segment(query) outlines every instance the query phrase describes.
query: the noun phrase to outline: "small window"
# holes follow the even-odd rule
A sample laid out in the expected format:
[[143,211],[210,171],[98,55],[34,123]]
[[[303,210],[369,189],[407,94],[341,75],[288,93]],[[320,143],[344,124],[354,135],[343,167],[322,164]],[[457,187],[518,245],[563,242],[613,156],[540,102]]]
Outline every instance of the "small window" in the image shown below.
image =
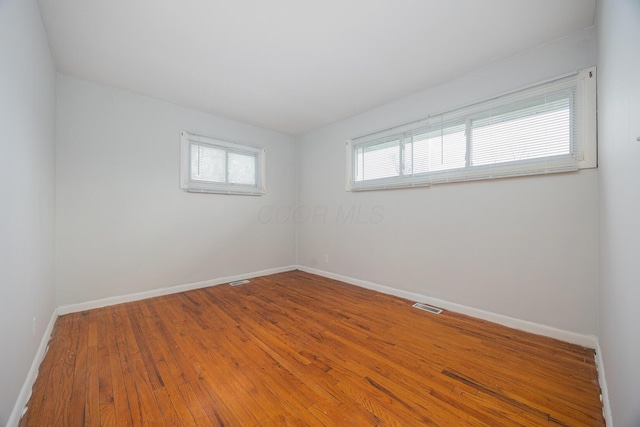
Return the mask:
[[265,161],[265,149],[252,147],[190,133],[186,131],[181,131],[181,174],[180,187],[191,192],[206,192],[215,193],[260,195],[265,193],[264,165]]
[[352,191],[428,185],[438,183],[573,171],[596,166],[595,68],[570,76],[404,125],[347,141],[347,190]]

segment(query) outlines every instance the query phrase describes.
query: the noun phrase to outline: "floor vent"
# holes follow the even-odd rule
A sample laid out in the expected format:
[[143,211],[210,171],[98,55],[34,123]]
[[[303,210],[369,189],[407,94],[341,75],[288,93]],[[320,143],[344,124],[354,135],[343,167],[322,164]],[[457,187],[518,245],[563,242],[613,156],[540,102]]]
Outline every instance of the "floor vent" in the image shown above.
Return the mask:
[[248,283],[250,283],[250,281],[248,280],[237,280],[239,281],[234,281],[227,283],[232,286],[236,286]]
[[420,309],[426,311],[436,314],[440,314],[444,310],[427,305],[419,303],[415,303],[412,307]]

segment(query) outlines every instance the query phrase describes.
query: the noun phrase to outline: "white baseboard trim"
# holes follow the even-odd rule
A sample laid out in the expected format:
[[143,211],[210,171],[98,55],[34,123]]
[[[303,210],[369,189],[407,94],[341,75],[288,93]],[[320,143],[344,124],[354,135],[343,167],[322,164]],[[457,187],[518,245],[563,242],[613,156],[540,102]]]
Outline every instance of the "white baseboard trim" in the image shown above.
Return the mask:
[[130,302],[171,294],[218,285],[234,281],[248,279],[294,270],[298,267],[292,265],[287,266],[262,270],[254,272],[231,276],[214,279],[193,283],[160,288],[142,292],[112,297],[75,304],[66,305],[58,307],[58,314],[61,315]]
[[9,427],[17,427],[26,409],[27,404],[32,392],[32,388],[37,378],[40,365],[48,349],[48,345],[53,329],[56,320],[58,316],[57,310],[54,310],[52,314],[49,322],[44,332],[35,356],[19,394],[6,426]]
[[402,290],[338,274],[304,266],[297,265],[298,270],[341,281],[358,286],[403,298],[413,301],[427,304],[458,313],[467,315],[496,323],[512,328],[556,339],[589,348],[596,349],[597,339],[594,335],[587,335],[558,329],[553,327],[498,314],[443,300],[412,292]]
[[61,306],[54,310],[43,336],[26,379],[19,394],[6,426],[11,427],[16,427],[26,410],[26,406],[31,395],[32,388],[37,378],[40,365],[45,356],[56,319],[61,315],[93,309],[165,295],[227,283],[234,281],[254,278],[298,269],[293,265],[275,268],[199,282],[162,288],[131,294],[106,298],[82,303]]
[[601,397],[603,409],[603,414],[605,421],[607,427],[613,427],[613,421],[611,408],[609,398],[608,390],[605,373],[604,363],[601,349],[600,344],[598,339],[596,342],[595,357],[595,361],[598,374],[598,378],[601,391]]
[[300,265],[287,266],[188,284],[179,285],[126,295],[106,298],[82,303],[60,306],[53,312],[29,371],[9,419],[6,427],[16,427],[25,411],[32,389],[37,377],[40,364],[45,356],[56,319],[61,315],[171,294],[247,279],[295,270],[299,270],[369,289],[414,301],[424,303],[459,313],[486,320],[516,329],[525,331],[596,349],[596,361],[603,402],[603,412],[608,427],[613,426],[601,352],[597,338],[594,336],[575,333],[470,307],[427,296],[337,274]]

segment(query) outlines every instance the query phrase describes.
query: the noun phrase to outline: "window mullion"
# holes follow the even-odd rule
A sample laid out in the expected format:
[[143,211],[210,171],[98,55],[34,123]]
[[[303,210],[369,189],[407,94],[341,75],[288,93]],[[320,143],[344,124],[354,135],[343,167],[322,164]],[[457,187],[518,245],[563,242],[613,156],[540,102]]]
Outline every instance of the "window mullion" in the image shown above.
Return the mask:
[[415,173],[415,146],[414,137],[412,134],[410,138],[411,142],[411,175],[413,176]]
[[229,182],[229,150],[227,149],[225,149],[225,183],[228,184]]
[[[347,182],[347,189],[353,191],[401,187],[439,183],[574,171],[584,167],[596,167],[595,90],[595,70],[590,69],[551,81],[419,120],[352,139],[348,142],[356,147],[367,147],[360,160],[347,165],[352,171],[351,182]],[[365,167],[369,173],[360,173]]]
[[469,117],[465,121],[465,132],[466,142],[465,163],[465,167],[469,169],[472,165],[472,121]]
[[199,145],[197,145],[198,149],[197,163],[197,167],[198,175],[202,174],[201,173],[201,153],[202,147]]
[[402,136],[399,141],[399,159],[398,163],[399,173],[399,177],[405,176],[404,175],[404,167],[405,169],[404,160],[404,144],[405,138],[406,137]]

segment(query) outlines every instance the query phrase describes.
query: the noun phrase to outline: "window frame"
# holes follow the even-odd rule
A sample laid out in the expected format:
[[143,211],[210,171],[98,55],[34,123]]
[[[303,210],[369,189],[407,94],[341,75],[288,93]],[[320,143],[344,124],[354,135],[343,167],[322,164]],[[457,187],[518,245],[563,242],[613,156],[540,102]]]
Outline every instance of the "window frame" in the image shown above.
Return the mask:
[[[346,141],[346,191],[361,191],[426,186],[434,184],[564,172],[597,167],[596,114],[596,68],[592,67],[587,69],[514,91],[443,113],[429,116],[423,119],[352,139]],[[523,105],[539,96],[540,91],[549,87],[558,92],[567,91],[571,100],[570,109],[571,118],[570,127],[571,137],[569,154],[510,161],[481,165],[470,165],[473,134],[473,122],[490,110],[500,109],[513,104]],[[438,128],[437,121],[442,131],[465,123],[465,167],[429,171],[408,175],[403,175],[405,160],[402,146],[413,143],[414,136],[427,134]],[[365,180],[357,180],[358,160],[357,153],[359,149],[399,139],[399,154],[398,175],[385,178]],[[579,98],[573,100],[577,93]]]
[[[189,192],[247,195],[262,195],[266,193],[265,167],[266,159],[266,149],[233,142],[217,138],[200,135],[183,130],[180,134],[180,188]],[[191,174],[192,166],[191,149],[194,145],[219,149],[225,151],[225,182],[221,182],[193,179]],[[256,157],[255,172],[255,185],[240,184],[229,182],[229,153],[241,154]]]

